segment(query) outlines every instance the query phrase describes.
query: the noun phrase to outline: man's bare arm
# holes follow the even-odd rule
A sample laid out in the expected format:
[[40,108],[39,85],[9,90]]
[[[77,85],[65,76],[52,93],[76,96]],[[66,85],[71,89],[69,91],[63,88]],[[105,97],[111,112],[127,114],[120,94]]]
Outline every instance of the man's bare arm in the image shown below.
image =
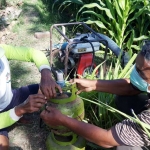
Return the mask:
[[103,92],[119,95],[132,95],[140,93],[140,91],[133,88],[134,87],[130,84],[130,80],[128,79],[124,79],[108,80],[97,80],[81,79],[74,79],[69,82],[71,83],[76,83],[79,91],[78,92],[77,94],[80,94],[78,93],[85,91],[85,92],[94,91],[92,90]]
[[48,107],[46,111],[45,109],[41,114],[41,118],[43,119],[45,123],[51,126],[64,126],[66,127],[75,133],[96,144],[103,147],[108,148],[116,146],[120,145],[115,141],[115,140],[112,135],[111,130],[107,130],[103,129],[91,124],[86,123],[82,121],[79,121],[75,119],[71,118],[60,113],[57,109],[50,107]]

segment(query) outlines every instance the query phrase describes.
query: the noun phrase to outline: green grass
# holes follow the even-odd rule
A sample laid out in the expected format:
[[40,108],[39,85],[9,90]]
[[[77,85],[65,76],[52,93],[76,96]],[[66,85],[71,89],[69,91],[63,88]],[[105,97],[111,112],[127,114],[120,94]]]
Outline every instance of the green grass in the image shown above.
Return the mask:
[[12,60],[10,62],[11,70],[11,74],[12,78],[11,83],[12,81],[12,86],[13,90],[15,88],[19,88],[19,87],[31,84],[38,83],[40,82],[40,74],[37,68],[34,63],[27,62],[23,62]]

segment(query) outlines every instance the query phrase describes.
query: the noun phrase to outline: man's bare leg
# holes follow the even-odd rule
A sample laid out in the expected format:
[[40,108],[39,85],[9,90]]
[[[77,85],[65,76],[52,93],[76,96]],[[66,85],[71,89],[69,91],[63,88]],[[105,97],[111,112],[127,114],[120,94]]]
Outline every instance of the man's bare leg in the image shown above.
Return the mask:
[[9,146],[9,141],[7,137],[3,135],[0,135],[0,150],[8,150]]

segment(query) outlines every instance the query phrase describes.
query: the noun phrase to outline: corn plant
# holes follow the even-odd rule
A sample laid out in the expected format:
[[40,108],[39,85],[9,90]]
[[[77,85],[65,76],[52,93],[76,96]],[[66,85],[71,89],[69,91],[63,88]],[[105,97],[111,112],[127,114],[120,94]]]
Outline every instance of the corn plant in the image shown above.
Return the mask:
[[[149,13],[150,2],[147,0],[123,0],[125,1],[119,0],[95,0],[94,2],[87,4],[83,5],[78,12],[76,18],[76,20],[84,20],[87,24],[91,24],[93,28],[94,28],[103,33],[104,33],[113,39],[118,45],[121,49],[131,50],[131,48],[133,48],[139,51],[139,47],[135,45],[137,45],[137,42],[141,41],[141,40],[149,38],[149,35],[148,30],[150,26]],[[96,24],[98,28],[95,27]]]
[[[52,9],[53,11],[55,6],[58,10],[59,15],[61,13],[59,12],[66,14],[67,13],[68,16],[73,16],[74,18],[76,13],[74,12],[77,12],[79,8],[78,7],[82,6],[84,4],[82,0],[58,0],[54,1],[54,3],[52,7]],[[64,9],[66,12],[66,13],[64,13]]]
[[[64,15],[72,21],[74,21],[75,20],[75,16],[76,14],[76,19],[78,21],[85,21],[86,23],[91,25],[91,27],[97,31],[107,35],[115,41],[121,49],[128,51],[129,51],[131,57],[132,53],[132,48],[134,53],[140,50],[139,46],[142,40],[147,39],[150,37],[150,31],[149,33],[150,24],[150,20],[149,16],[150,12],[150,1],[148,0],[123,0],[125,1],[119,0],[66,0],[55,0],[53,6],[53,10],[56,5],[58,12],[61,12],[61,18]],[[67,10],[64,14],[63,13],[64,10]]]

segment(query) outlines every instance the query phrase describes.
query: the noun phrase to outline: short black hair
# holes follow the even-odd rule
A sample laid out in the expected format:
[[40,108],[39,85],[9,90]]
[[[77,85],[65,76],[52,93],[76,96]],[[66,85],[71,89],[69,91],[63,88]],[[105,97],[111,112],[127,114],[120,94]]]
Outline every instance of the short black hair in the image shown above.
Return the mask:
[[144,43],[144,44],[141,49],[140,53],[145,59],[149,61],[150,59],[150,40],[146,40],[142,42]]

